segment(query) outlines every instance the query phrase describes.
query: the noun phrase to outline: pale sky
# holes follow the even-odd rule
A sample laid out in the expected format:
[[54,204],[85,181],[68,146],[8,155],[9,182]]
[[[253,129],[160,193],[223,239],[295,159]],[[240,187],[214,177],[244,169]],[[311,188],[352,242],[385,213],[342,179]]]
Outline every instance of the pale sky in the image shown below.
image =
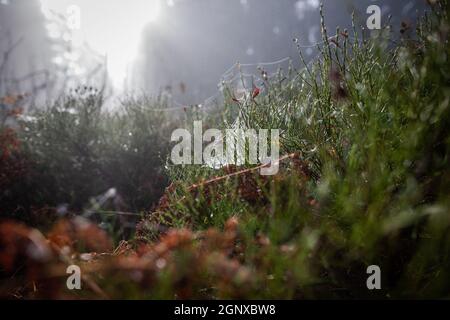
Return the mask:
[[[85,42],[100,55],[107,55],[108,73],[116,89],[122,89],[129,74],[128,70],[137,55],[143,29],[149,23],[157,23],[161,9],[159,0],[135,0],[131,1],[115,0],[41,0],[42,10],[47,17],[50,11],[55,12],[71,18],[72,22],[77,19],[77,8],[79,8],[79,29],[73,30],[71,37],[75,46]],[[51,24],[47,26],[50,36],[59,37],[58,30]]]

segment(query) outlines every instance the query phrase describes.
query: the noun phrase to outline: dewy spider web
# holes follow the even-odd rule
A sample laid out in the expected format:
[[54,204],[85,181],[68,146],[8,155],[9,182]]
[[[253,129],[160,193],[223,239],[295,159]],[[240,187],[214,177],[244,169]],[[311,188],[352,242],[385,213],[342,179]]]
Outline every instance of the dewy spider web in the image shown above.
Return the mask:
[[[224,89],[232,90],[234,92],[237,90],[244,94],[251,95],[252,88],[249,89],[248,86],[257,86],[263,93],[265,89],[265,83],[274,78],[280,75],[283,66],[287,65],[287,69],[293,67],[291,57],[286,57],[272,62],[250,63],[243,64],[238,62],[234,64],[226,71],[221,75],[221,81],[218,85],[218,89],[215,94],[205,99],[201,102],[196,104],[182,104],[174,99],[170,99],[174,107],[163,108],[159,109],[151,109],[154,111],[166,112],[170,111],[183,110],[196,107],[205,111],[220,104],[220,98],[224,98]],[[307,48],[316,48],[327,43],[336,45],[339,35],[334,35],[322,41],[307,45],[301,45],[296,38],[294,40],[298,49]],[[308,67],[316,61],[320,54],[320,52],[308,62],[304,67],[299,70],[294,69],[296,74],[293,78],[285,80],[293,81],[299,78]],[[353,41],[365,41],[361,38],[357,38],[347,35],[346,38]],[[393,40],[379,36],[375,38],[385,40]],[[273,72],[268,72],[270,66]],[[252,74],[252,68],[254,72]]]
[[[283,67],[288,67],[291,63],[291,57],[285,57],[285,58],[271,62],[251,63],[242,64],[238,62],[232,65],[226,72],[222,74],[220,83],[218,85],[218,89],[215,94],[205,99],[200,103],[188,105],[184,104],[172,99],[171,103],[175,105],[175,107],[160,109],[151,109],[155,111],[165,111],[184,110],[187,108],[198,107],[204,110],[216,105],[220,102],[218,98],[223,97],[225,89],[235,89],[249,92],[247,86],[250,84],[263,87],[264,82],[274,78],[279,75]],[[269,67],[272,72],[268,72]]]

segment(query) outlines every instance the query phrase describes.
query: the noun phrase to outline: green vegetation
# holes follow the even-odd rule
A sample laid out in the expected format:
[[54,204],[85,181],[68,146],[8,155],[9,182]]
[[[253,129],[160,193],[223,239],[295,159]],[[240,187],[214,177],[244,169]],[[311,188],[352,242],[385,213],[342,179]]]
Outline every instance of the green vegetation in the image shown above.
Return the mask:
[[[149,211],[137,227],[137,238],[120,244],[113,253],[79,262],[92,278],[80,295],[86,297],[102,295],[119,298],[449,298],[450,291],[450,75],[448,36],[450,31],[448,1],[436,1],[410,35],[392,35],[387,28],[367,39],[357,30],[338,30],[334,38],[324,29],[321,57],[301,70],[290,69],[286,75],[265,84],[266,93],[239,105],[230,97],[226,97],[223,114],[213,119],[193,111],[182,122],[189,126],[194,118],[219,128],[227,128],[239,113],[240,126],[248,128],[281,129],[280,148],[282,155],[291,155],[282,161],[280,173],[273,177],[261,177],[258,172],[230,166],[217,170],[196,166],[168,167],[166,174],[172,184],[156,208],[145,208],[161,194],[144,188],[145,181],[160,174],[163,186],[166,177],[162,172],[168,153],[170,133],[180,121],[152,111],[148,101],[130,101],[120,114],[100,113],[99,95],[70,97],[61,104],[36,114],[37,120],[19,132],[24,158],[35,162],[37,177],[19,180],[17,189],[29,182],[36,192],[26,196],[28,203],[53,206],[69,201],[72,208],[81,208],[87,199],[114,186],[122,193],[129,210]],[[368,291],[366,268],[374,263],[382,269],[382,290]],[[47,263],[38,266],[46,278],[64,285],[64,280],[48,276]],[[58,228],[46,235],[51,241],[67,231]],[[48,260],[61,267],[60,258],[53,256]],[[73,252],[83,252],[77,243],[72,245]],[[62,289],[55,296],[73,294]],[[305,61],[299,49],[299,60]]]

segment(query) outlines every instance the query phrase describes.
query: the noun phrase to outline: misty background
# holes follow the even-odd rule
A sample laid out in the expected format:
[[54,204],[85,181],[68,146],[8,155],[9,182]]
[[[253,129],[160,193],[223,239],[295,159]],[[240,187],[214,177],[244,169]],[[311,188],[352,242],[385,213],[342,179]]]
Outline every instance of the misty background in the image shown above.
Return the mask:
[[[289,67],[289,56],[294,66],[299,64],[297,48],[292,39],[297,39],[306,57],[311,60],[317,53],[315,44],[321,41],[319,0],[89,0],[0,0],[0,96],[23,94],[34,100],[54,99],[63,93],[80,86],[92,86],[102,90],[111,98],[126,93],[156,95],[163,94],[172,98],[175,104],[198,104],[217,93],[219,83],[223,80],[232,80],[236,73],[257,74],[261,62],[269,74]],[[425,1],[418,1],[323,0],[328,35],[335,35],[337,26],[351,29],[351,12],[355,12],[357,25],[364,25],[367,18],[366,10],[369,5],[376,4],[382,8],[384,25],[391,14],[392,32],[400,34],[401,25],[413,25],[418,11],[424,8]]]

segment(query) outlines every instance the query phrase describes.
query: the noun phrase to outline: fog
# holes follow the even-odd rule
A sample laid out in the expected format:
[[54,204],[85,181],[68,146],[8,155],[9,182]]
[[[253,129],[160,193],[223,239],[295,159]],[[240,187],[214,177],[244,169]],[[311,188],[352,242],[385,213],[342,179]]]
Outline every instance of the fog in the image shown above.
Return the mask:
[[[317,54],[315,44],[321,41],[320,28],[319,0],[117,0],[0,0],[0,96],[11,94],[28,94],[34,98],[53,99],[73,88],[86,85],[101,88],[112,98],[125,93],[157,95],[164,93],[180,104],[191,104],[200,103],[209,97],[217,94],[219,83],[225,78],[229,80],[238,71],[251,75],[258,73],[257,67],[261,62],[268,73],[274,72],[280,68],[287,69],[290,57],[294,66],[299,64],[295,38],[309,60]],[[367,18],[366,9],[371,3],[382,7],[383,23],[388,23],[388,15],[392,15],[392,32],[399,34],[400,23],[414,24],[417,10],[424,8],[424,1],[410,1],[328,0],[323,3],[328,34],[335,35],[337,25],[342,29],[351,27],[351,13],[355,11],[357,25],[364,25]]]

